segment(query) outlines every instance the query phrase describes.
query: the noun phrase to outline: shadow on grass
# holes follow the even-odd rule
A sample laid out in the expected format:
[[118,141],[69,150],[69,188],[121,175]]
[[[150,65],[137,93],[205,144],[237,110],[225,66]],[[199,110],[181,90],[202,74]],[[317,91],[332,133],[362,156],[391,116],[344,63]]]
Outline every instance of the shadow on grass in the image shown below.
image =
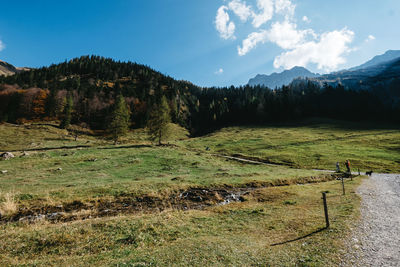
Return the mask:
[[318,233],[323,231],[327,229],[327,227],[324,227],[303,236],[290,240],[285,241],[278,243],[271,244],[270,246],[275,246],[282,245],[284,244],[293,242],[304,239]]
[[59,150],[73,149],[82,148],[89,148],[93,146],[87,145],[77,145],[75,146],[67,146],[53,147],[35,148],[24,149],[14,150],[7,150],[10,152],[14,152],[25,151],[29,152],[30,151],[42,151]]
[[139,145],[133,145],[121,146],[117,146],[101,147],[97,149],[101,149],[112,150],[115,149],[121,149],[138,148],[149,148],[153,146],[149,145],[145,145],[141,144]]

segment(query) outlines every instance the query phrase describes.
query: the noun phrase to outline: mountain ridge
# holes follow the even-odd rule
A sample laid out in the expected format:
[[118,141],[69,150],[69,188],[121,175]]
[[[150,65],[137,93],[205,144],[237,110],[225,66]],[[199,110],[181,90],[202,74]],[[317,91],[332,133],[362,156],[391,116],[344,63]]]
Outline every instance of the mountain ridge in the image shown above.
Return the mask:
[[0,76],[8,76],[13,75],[16,73],[29,70],[32,68],[22,67],[16,67],[9,63],[4,61],[0,60]]
[[289,70],[285,70],[279,73],[275,72],[269,75],[262,74],[258,74],[253,78],[249,79],[248,85],[253,86],[261,85],[262,86],[266,86],[273,89],[277,87],[280,87],[284,85],[288,85],[296,78],[302,77],[303,78],[307,78],[316,77],[320,75],[313,73],[307,69],[303,67],[296,66]]
[[359,70],[374,66],[375,65],[377,65],[394,60],[398,58],[400,58],[400,50],[387,50],[384,54],[378,55],[374,57],[366,62],[358,66],[348,69],[350,71]]
[[358,66],[352,68],[321,75],[313,73],[302,67],[295,67],[289,70],[286,70],[280,73],[275,72],[269,75],[258,74],[254,78],[250,79],[248,85],[254,86],[257,85],[264,85],[270,88],[280,87],[283,85],[288,85],[291,83],[307,79],[322,86],[326,83],[331,86],[336,86],[341,85],[348,89],[360,90],[361,89],[370,90],[373,86],[373,81],[380,80],[380,76],[392,79],[395,79],[397,76],[393,74],[392,65],[400,61],[400,50],[387,50],[384,54],[378,55]]

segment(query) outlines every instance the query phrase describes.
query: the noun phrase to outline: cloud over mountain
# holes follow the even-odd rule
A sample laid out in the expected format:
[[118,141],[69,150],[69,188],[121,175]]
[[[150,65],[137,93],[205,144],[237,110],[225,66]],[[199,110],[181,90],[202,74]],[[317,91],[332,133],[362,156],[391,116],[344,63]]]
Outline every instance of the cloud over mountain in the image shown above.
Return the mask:
[[[295,13],[296,5],[290,0],[261,0],[251,1],[231,0],[225,5],[221,6],[218,10],[216,18],[216,24],[217,30],[223,39],[235,38],[234,34],[236,29],[235,23],[229,16],[229,12],[239,18],[238,23],[242,24],[251,22],[254,31],[248,33],[246,38],[242,40],[237,49],[238,55],[244,56],[261,44],[272,43],[284,50],[274,58],[274,67],[289,69],[295,66],[299,66],[306,67],[310,64],[314,64],[322,71],[333,71],[340,67],[340,65],[346,63],[346,55],[354,50],[350,46],[353,41],[355,33],[346,28],[317,33],[311,28],[301,29],[297,26]],[[307,16],[301,16],[303,22],[310,22]]]

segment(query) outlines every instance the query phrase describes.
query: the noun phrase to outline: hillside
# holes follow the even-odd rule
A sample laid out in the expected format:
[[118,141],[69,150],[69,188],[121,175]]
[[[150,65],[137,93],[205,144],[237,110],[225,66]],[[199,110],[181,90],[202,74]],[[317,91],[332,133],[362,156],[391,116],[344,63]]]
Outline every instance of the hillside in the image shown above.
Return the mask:
[[22,67],[15,67],[12,65],[6,62],[0,60],[0,76],[8,76],[13,75],[16,73],[17,73],[30,70],[32,68]]
[[323,75],[322,76],[308,79],[308,80],[316,83],[320,86],[328,85],[331,86],[343,86],[344,88],[358,91],[362,90],[372,92],[381,99],[383,103],[396,105],[400,100],[400,58],[391,60],[379,64],[361,68],[354,70],[344,71]]
[[384,53],[385,54],[375,56],[370,60],[364,63],[359,66],[354,67],[348,70],[350,70],[351,71],[363,69],[377,65],[387,62],[392,61],[396,59],[400,58],[400,50],[389,50]]
[[[174,117],[174,121],[184,124],[188,115],[188,99],[193,92],[197,92],[202,89],[186,81],[178,81],[146,66],[130,62],[118,62],[106,58],[95,56],[83,56],[66,62],[25,72],[16,73],[14,76],[0,77],[0,97],[7,98],[3,100],[5,104],[0,109],[0,116],[6,116],[8,121],[14,121],[19,118],[34,119],[40,119],[44,117],[56,118],[60,116],[67,94],[71,94],[74,102],[75,114],[74,121],[86,122],[92,127],[99,129],[103,128],[107,115],[116,95],[123,94],[133,114],[133,124],[139,127],[143,126],[150,107],[164,95],[170,99]],[[28,108],[32,105],[26,103],[32,102],[42,90],[45,98],[41,108],[38,113]],[[7,95],[20,95],[15,101],[20,101],[16,107]]]
[[0,76],[3,75],[5,76],[12,75],[18,72],[17,68],[16,68],[12,65],[6,62],[0,60]]
[[[218,87],[203,88],[186,81],[179,81],[141,64],[116,61],[98,56],[83,56],[62,63],[18,73],[10,76],[0,76],[0,122],[22,123],[33,121],[62,120],[65,114],[67,98],[72,100],[71,123],[106,132],[110,121],[110,114],[118,95],[122,94],[130,111],[129,123],[131,128],[145,127],[155,105],[165,96],[170,110],[170,116],[173,122],[188,129],[192,135],[204,134],[225,126],[251,124],[259,124],[297,120],[315,116],[323,116],[338,119],[358,120],[366,119],[371,120],[384,118],[397,121],[398,105],[396,101],[389,109],[384,106],[385,99],[377,98],[374,92],[361,92],[347,91],[336,87],[337,83],[328,84],[331,90],[325,90],[324,83],[312,78],[308,81],[301,80],[290,85],[272,90],[264,86]],[[295,68],[296,75],[306,70]],[[391,68],[393,75],[397,75],[396,68]],[[391,78],[384,76],[384,84]]]

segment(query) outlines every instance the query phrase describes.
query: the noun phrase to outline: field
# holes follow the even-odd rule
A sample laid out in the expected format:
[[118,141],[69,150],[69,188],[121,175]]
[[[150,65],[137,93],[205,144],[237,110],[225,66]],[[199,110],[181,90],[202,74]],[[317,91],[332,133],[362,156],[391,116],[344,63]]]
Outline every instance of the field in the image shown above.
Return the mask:
[[[226,128],[204,137],[187,138],[185,131],[177,128],[168,145],[159,147],[149,143],[143,130],[132,131],[121,144],[113,145],[111,141],[92,135],[80,135],[76,141],[64,131],[51,124],[36,124],[19,126],[7,124],[0,125],[0,151],[12,151],[16,157],[0,163],[0,183],[0,236],[3,241],[0,245],[0,265],[69,266],[97,265],[114,266],[162,266],[166,265],[221,266],[231,265],[312,266],[335,266],[340,262],[343,242],[349,232],[348,223],[357,219],[359,200],[354,193],[362,178],[346,179],[346,195],[342,197],[341,184],[330,174],[312,169],[334,169],[335,162],[349,159],[356,168],[395,172],[399,172],[400,152],[400,134],[397,127],[373,128],[360,124],[350,126],[339,122],[307,122],[307,125],[272,125],[264,127],[236,127]],[[325,224],[321,200],[321,191],[327,191],[331,225],[330,229],[323,229]],[[224,155],[235,155],[245,159],[254,159],[272,164],[252,164],[225,159]]]
[[281,164],[298,168],[335,170],[335,165],[338,161],[344,169],[344,160],[349,159],[352,165],[353,171],[360,170],[364,171],[371,170],[383,172],[400,172],[400,127],[391,125],[382,125],[378,126],[365,123],[338,122],[316,119],[298,124],[285,124],[262,127],[228,127],[204,137],[187,140],[187,147],[200,149],[206,146],[211,147],[211,152],[228,155],[239,154],[245,157],[255,158],[277,164]]

